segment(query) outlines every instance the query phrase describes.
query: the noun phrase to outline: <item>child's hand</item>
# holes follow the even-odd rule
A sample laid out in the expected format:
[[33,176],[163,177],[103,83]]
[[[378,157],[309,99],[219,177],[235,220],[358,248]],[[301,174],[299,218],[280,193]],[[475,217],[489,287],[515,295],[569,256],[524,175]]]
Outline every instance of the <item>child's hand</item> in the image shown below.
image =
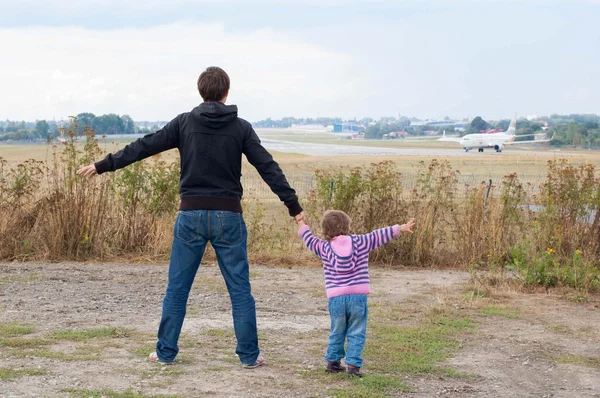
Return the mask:
[[403,232],[407,232],[412,233],[414,232],[415,220],[416,219],[412,218],[406,224],[402,224],[400,227],[400,231]]

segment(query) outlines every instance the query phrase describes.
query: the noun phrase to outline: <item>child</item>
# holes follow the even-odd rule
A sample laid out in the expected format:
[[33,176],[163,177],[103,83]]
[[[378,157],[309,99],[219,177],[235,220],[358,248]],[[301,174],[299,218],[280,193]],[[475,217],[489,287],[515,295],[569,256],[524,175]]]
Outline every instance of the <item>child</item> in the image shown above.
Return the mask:
[[[372,251],[396,237],[402,232],[412,233],[416,221],[412,218],[407,224],[397,225],[376,230],[366,235],[349,235],[351,219],[344,211],[331,210],[324,213],[321,225],[326,240],[315,238],[301,216],[296,218],[299,228],[299,235],[310,250],[322,259],[328,299],[328,305],[331,321],[331,331],[325,358],[327,362],[326,371],[333,373],[343,372],[347,369],[340,364],[341,359],[346,357],[345,361],[348,366],[348,374],[362,377],[360,369],[363,364],[362,352],[365,343],[368,308],[367,303],[367,296],[370,292],[368,268],[368,254]],[[347,351],[343,351],[346,338],[348,342]]]

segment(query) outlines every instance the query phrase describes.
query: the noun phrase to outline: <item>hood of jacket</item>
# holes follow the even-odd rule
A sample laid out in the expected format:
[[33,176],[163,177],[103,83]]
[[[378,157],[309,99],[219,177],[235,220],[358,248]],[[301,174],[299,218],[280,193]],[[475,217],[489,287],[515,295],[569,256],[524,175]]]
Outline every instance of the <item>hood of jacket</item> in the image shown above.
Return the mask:
[[192,115],[203,125],[207,127],[217,129],[222,127],[237,118],[238,110],[237,105],[228,105],[218,102],[203,102],[192,110]]

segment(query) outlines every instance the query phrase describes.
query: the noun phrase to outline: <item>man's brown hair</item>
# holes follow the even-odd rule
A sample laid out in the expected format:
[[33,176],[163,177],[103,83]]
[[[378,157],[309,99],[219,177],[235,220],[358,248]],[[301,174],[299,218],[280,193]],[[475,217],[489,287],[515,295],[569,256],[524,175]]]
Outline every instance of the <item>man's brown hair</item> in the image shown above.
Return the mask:
[[199,92],[205,102],[214,101],[220,101],[227,96],[230,86],[230,79],[226,72],[221,68],[212,66],[208,68],[200,74],[197,84]]
[[348,235],[349,233],[351,221],[350,217],[344,212],[339,210],[330,210],[325,212],[322,220],[321,225],[324,237],[326,240],[330,240],[338,236],[343,235]]

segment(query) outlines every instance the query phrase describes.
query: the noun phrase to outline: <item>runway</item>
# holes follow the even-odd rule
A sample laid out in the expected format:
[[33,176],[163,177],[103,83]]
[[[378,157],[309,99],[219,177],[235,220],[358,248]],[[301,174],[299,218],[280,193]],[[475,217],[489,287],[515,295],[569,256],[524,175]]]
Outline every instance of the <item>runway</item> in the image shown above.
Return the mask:
[[[262,137],[261,141],[264,147],[273,151],[323,157],[330,156],[350,156],[354,155],[375,156],[379,155],[404,156],[435,156],[444,157],[449,156],[464,157],[475,156],[479,157],[486,156],[502,156],[507,153],[516,153],[532,155],[547,155],[551,154],[562,155],[571,155],[559,149],[555,150],[540,150],[536,148],[523,146],[519,147],[510,146],[505,148],[503,153],[497,153],[492,148],[487,149],[482,153],[478,153],[476,149],[466,152],[458,145],[454,148],[426,148],[427,143],[423,143],[424,147],[395,148],[353,145],[301,142],[269,139]],[[122,135],[111,135],[104,138],[100,138],[99,141],[104,143],[113,141],[117,139],[133,141],[143,136],[139,134],[124,134]]]
[[[366,155],[370,156],[377,155],[395,155],[418,156],[502,156],[504,153],[498,153],[491,149],[487,149],[482,154],[474,150],[466,152],[458,145],[456,149],[436,148],[392,148],[348,145],[326,144],[310,143],[262,139],[262,145],[269,150],[287,153],[296,153],[314,156],[333,156]],[[527,151],[526,154],[539,155],[547,155],[553,153],[553,151],[541,151]],[[512,147],[507,150],[511,151]]]

